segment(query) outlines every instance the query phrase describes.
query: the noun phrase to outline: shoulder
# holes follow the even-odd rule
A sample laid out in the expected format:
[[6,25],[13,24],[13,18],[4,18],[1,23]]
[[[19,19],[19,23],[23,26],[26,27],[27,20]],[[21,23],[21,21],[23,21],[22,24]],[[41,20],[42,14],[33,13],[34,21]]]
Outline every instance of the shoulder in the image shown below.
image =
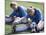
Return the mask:
[[36,8],[35,11],[37,11],[37,12],[42,14],[42,11],[38,8]]
[[40,14],[41,16],[42,12],[40,9],[36,8],[35,11],[36,14]]
[[41,17],[43,20],[43,15],[42,11],[38,8],[36,8],[36,15]]
[[18,6],[19,10],[20,9],[26,10],[26,7],[22,6]]

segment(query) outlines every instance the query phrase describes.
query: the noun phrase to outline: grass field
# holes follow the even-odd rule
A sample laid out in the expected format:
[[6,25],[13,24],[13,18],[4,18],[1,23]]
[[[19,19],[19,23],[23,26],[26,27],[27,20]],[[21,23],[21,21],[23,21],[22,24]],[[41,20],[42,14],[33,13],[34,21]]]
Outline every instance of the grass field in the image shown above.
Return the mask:
[[[32,6],[36,8],[38,8],[43,12],[44,11],[43,4],[44,3],[38,3],[34,2],[36,3],[31,2],[27,2],[21,1],[23,2],[20,1],[16,3],[19,3],[17,4],[21,6],[21,5],[26,7],[26,8],[30,6]],[[12,11],[10,7],[11,0],[5,0],[5,15],[9,15],[13,12]],[[11,32],[12,28],[12,26],[11,25],[7,25],[6,23],[5,28],[5,34],[7,34]]]

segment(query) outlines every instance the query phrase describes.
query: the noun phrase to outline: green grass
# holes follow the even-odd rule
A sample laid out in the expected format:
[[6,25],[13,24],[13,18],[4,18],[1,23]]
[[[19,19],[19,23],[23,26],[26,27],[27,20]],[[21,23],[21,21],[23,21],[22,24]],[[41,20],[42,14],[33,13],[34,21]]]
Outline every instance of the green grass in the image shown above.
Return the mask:
[[[43,4],[42,3],[38,3],[34,2],[36,3],[30,2],[26,2],[22,1],[24,2],[18,2],[17,1],[18,5],[22,6],[21,5],[26,7],[27,8],[30,6],[32,6],[36,8],[39,8],[43,13],[44,7],[43,9]],[[10,7],[11,0],[5,0],[5,15],[10,15],[12,13],[12,9]],[[11,25],[7,25],[6,23],[5,28],[5,34],[7,34],[11,32],[12,28],[12,26]]]
[[7,25],[6,23],[5,27],[6,29],[5,30],[5,34],[9,34],[8,33],[12,32],[12,26],[11,25]]

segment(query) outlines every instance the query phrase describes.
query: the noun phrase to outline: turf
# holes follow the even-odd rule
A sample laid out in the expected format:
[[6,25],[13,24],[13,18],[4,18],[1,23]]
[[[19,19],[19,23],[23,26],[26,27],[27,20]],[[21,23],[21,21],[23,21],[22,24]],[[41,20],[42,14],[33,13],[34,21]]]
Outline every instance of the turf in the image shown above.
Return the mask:
[[[38,8],[43,12],[44,11],[43,4],[43,3],[31,2],[26,2],[22,1],[21,3],[20,1],[16,3],[19,3],[17,4],[21,6],[21,5],[26,7],[27,8],[30,6],[32,6],[36,8]],[[5,0],[5,15],[10,15],[12,13],[12,9],[10,7],[11,0]],[[7,25],[6,23],[5,28],[5,34],[7,34],[11,32],[12,28],[12,26],[11,25]]]

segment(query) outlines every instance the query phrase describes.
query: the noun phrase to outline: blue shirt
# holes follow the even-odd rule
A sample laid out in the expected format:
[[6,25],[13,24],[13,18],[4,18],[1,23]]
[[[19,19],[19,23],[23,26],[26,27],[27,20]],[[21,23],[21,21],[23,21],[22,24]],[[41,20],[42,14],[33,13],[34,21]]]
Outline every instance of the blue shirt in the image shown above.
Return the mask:
[[26,16],[27,14],[27,13],[24,7],[20,6],[18,6],[17,10],[14,10],[14,11],[10,16],[22,17]]
[[37,25],[38,23],[41,19],[41,13],[39,12],[40,11],[35,9],[35,13],[34,16],[32,16],[28,14],[27,17],[28,18],[32,19],[32,22],[36,22]]

